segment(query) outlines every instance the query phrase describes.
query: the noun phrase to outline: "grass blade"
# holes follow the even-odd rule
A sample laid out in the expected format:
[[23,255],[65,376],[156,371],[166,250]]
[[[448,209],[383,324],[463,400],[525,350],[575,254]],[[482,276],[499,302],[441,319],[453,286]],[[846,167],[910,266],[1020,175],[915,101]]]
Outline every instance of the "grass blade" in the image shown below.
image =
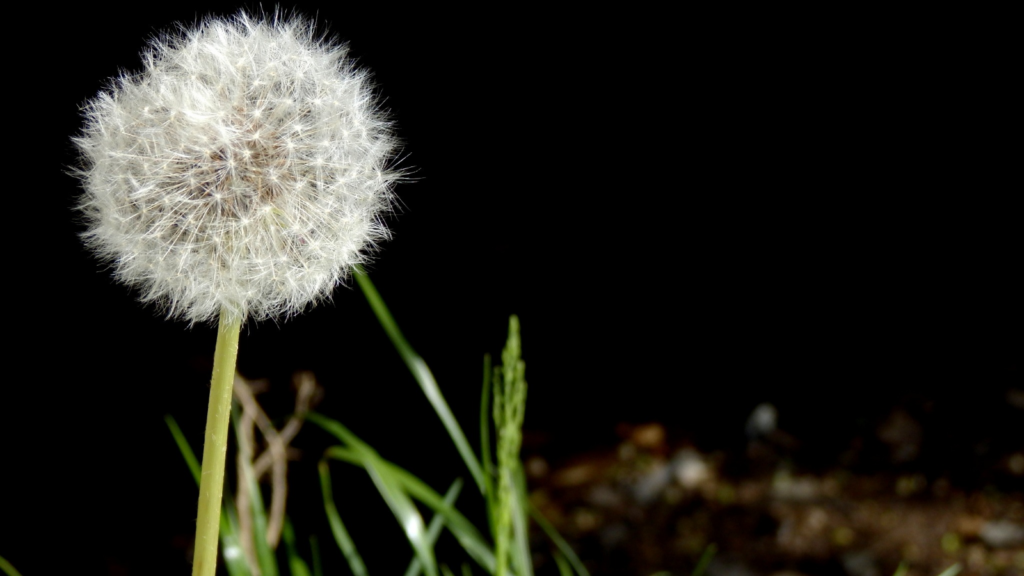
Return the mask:
[[579,576],[590,576],[589,572],[575,553],[567,541],[563,538],[549,521],[531,503],[529,506],[529,513],[531,517],[568,561]]
[[[409,495],[415,498],[443,516],[447,527],[471,557],[490,573],[494,572],[495,560],[491,546],[468,520],[454,508],[446,505],[443,498],[436,492],[412,474],[378,456],[378,465],[387,469],[391,476],[395,478]],[[306,420],[319,426],[352,448],[337,446],[329,448],[325,453],[324,457],[343,461],[366,468],[368,465],[366,455],[373,450],[340,423],[317,413],[309,412]],[[355,449],[361,447],[365,449]]]
[[717,551],[717,546],[714,544],[709,544],[705,549],[700,558],[697,565],[694,570],[692,576],[703,576],[711,562]]
[[446,519],[446,525],[469,555],[487,571],[493,572],[496,565],[492,547],[466,518],[453,507],[446,506],[440,495],[412,474],[392,464],[395,473],[402,481],[410,495],[416,498]]
[[[245,482],[248,489],[249,504],[252,520],[252,544],[261,576],[278,576],[278,567],[274,551],[267,542],[267,519],[266,510],[263,503],[261,491],[251,464],[251,454],[246,454],[241,460],[242,478],[236,478],[237,482]],[[232,407],[232,421],[237,440],[243,433],[240,427],[240,410],[236,401]],[[241,447],[243,443],[239,439],[236,443]]]
[[355,457],[368,473],[381,495],[401,526],[428,575],[437,576],[437,567],[432,546],[426,542],[426,530],[421,516],[410,498],[405,492],[402,482],[394,476],[390,464],[382,458],[367,444],[359,439],[340,423],[315,413],[308,413],[307,420],[317,424],[350,446]]
[[555,551],[553,554],[554,559],[559,572],[559,576],[573,576],[573,573],[571,565],[561,553]]
[[237,514],[233,501],[233,497],[227,492],[225,492],[222,508],[220,531],[221,555],[230,576],[252,576],[251,570],[245,558],[241,544]]
[[955,576],[960,573],[962,569],[961,565],[958,563],[951,566],[940,574],[939,576]]
[[289,567],[291,576],[312,576],[308,566],[298,553],[295,546],[295,539],[293,527],[289,519],[286,516],[283,528],[282,534],[286,549]]
[[[402,483],[409,494],[444,517],[446,526],[470,556],[482,567],[490,573],[494,572],[496,564],[491,546],[468,520],[454,508],[445,506],[443,498],[415,476],[395,465],[389,463],[393,473]],[[347,462],[359,466],[366,467],[359,452],[339,446],[328,448],[324,457]]]
[[494,483],[493,485],[494,464],[492,460],[490,442],[491,402],[491,374],[492,370],[490,354],[485,354],[484,359],[483,387],[481,395],[480,424],[481,448],[481,460],[484,472],[484,492],[489,530],[492,538],[496,536],[493,513],[496,505]]
[[[436,514],[431,520],[427,530],[427,538],[431,546],[435,544],[443,527],[443,515]],[[444,500],[445,505],[451,507],[457,498],[462,486],[462,479],[456,479],[445,495]],[[418,558],[414,558],[411,562],[404,576],[419,576],[422,569],[422,565]]]
[[21,576],[20,572],[17,571],[11,563],[4,558],[0,556],[0,569],[8,576]]
[[[238,524],[231,494],[225,490],[221,513],[219,533],[221,544],[221,555],[230,576],[252,576],[243,556],[238,535]],[[166,414],[165,421],[170,430],[178,448],[190,470],[198,488],[200,482],[200,465],[180,428],[172,416]]]
[[363,268],[357,265],[354,269],[354,276],[378,320],[441,420],[470,471],[481,493],[485,490],[483,472],[461,428],[451,411],[426,363],[413,349],[402,334],[382,299]]
[[413,547],[418,558],[428,576],[437,576],[438,570],[434,556],[432,543],[427,540],[426,528],[421,515],[412,500],[403,489],[400,481],[396,479],[387,466],[383,464],[375,454],[364,454],[367,465],[366,469],[381,495],[395,516]]
[[318,466],[325,511],[335,540],[345,557],[354,576],[367,576],[367,569],[347,531],[337,511],[332,494],[330,473],[327,462],[322,460]]
[[173,417],[169,415],[165,415],[165,421],[170,431],[179,451],[182,455],[194,479],[198,485],[200,481],[201,467],[189,445],[183,433]]
[[324,576],[319,550],[318,541],[315,535],[310,535],[310,543],[313,565],[313,576]]

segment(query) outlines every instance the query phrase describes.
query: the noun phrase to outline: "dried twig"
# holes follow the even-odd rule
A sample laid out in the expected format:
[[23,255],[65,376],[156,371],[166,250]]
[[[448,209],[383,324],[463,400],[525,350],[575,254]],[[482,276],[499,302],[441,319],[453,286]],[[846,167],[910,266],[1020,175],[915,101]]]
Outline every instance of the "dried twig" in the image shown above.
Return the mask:
[[[236,499],[239,517],[240,533],[246,558],[255,565],[255,552],[251,549],[252,535],[252,523],[248,485],[244,480],[249,473],[257,483],[270,471],[271,498],[266,537],[271,548],[276,549],[283,527],[287,489],[287,473],[288,445],[300,430],[306,414],[315,400],[318,387],[312,373],[304,372],[295,375],[296,400],[294,413],[281,430],[276,430],[256,399],[255,393],[260,383],[250,383],[237,375],[235,382],[235,395],[242,409],[241,434],[238,458],[239,487]],[[258,427],[266,443],[266,449],[256,457],[254,446],[254,426]]]

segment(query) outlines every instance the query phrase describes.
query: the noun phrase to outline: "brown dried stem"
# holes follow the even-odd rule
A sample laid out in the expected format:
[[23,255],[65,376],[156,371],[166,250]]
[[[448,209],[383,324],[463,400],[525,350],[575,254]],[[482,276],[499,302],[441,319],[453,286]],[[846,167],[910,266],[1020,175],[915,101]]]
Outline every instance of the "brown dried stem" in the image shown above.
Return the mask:
[[[238,462],[238,472],[239,484],[236,499],[239,521],[240,537],[246,559],[257,575],[255,552],[252,548],[252,523],[249,484],[244,480],[250,473],[257,484],[269,471],[271,487],[271,500],[265,537],[269,546],[273,549],[277,547],[283,527],[287,494],[287,465],[289,444],[300,430],[305,417],[314,402],[318,387],[312,373],[302,372],[295,376],[296,395],[295,410],[281,430],[277,430],[254,396],[263,383],[255,382],[251,383],[236,375],[234,392],[242,410],[239,439]],[[256,457],[254,427],[258,427],[266,445],[265,449]]]

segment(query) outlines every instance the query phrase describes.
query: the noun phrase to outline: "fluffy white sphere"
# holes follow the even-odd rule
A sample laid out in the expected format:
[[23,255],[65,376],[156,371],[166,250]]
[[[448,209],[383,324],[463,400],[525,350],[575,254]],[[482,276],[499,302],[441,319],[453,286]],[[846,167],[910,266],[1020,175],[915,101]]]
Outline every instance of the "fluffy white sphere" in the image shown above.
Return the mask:
[[154,40],[143,54],[144,72],[123,76],[86,105],[84,132],[75,140],[84,160],[80,173],[85,190],[80,207],[89,225],[84,239],[124,282],[140,288],[143,301],[156,303],[171,316],[194,322],[215,319],[223,309],[234,319],[264,319],[292,314],[330,296],[332,290],[387,232],[379,218],[392,204],[391,189],[399,174],[390,168],[395,144],[364,73],[355,69],[340,46],[316,38],[309,23],[295,18],[264,20],[242,15],[230,20],[208,19],[196,27]]

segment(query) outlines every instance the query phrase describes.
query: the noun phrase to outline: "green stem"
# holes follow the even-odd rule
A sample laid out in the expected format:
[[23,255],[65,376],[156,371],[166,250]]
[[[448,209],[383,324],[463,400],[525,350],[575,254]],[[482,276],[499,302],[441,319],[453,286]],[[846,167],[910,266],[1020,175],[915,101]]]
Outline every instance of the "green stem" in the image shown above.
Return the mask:
[[231,404],[239,335],[241,324],[240,319],[232,319],[222,310],[219,323],[204,444],[193,570],[193,576],[214,576],[216,571],[222,496],[224,480],[228,427],[231,411]]

